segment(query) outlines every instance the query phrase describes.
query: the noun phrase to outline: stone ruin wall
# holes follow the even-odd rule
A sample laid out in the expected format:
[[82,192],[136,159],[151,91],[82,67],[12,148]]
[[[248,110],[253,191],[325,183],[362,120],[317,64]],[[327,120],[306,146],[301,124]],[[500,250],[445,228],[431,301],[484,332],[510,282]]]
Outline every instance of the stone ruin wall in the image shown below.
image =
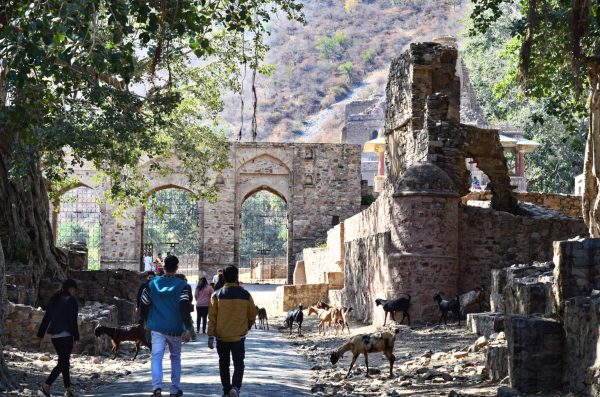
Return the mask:
[[498,354],[488,354],[486,368],[507,368],[499,376],[509,376],[511,385],[523,393],[539,393],[561,390],[579,395],[598,395],[600,391],[599,352],[600,342],[600,239],[578,239],[566,241],[554,241],[554,258],[548,262],[513,266],[493,271],[492,309],[498,312],[485,315],[490,318],[494,316],[502,320],[507,337],[505,344],[494,349]]
[[[423,322],[437,319],[438,310],[432,299],[435,292],[443,292],[446,297],[483,285],[489,293],[491,286],[490,269],[509,266],[517,261],[548,260],[552,257],[551,242],[588,232],[581,220],[531,206],[517,207],[517,201],[510,191],[508,172],[496,131],[461,125],[459,121],[459,84],[454,75],[455,49],[430,43],[411,45],[410,50],[392,63],[388,88],[388,106],[386,116],[387,159],[389,174],[385,190],[369,208],[344,222],[344,290],[330,295],[331,300],[353,306],[356,318],[379,323],[383,321],[383,311],[374,304],[375,298],[396,298],[402,293],[411,293],[411,315],[413,320]],[[476,157],[493,177],[492,205],[503,210],[476,208],[460,205],[459,194],[466,190],[465,157]],[[322,282],[324,278],[312,277],[324,262],[341,254],[342,250],[328,245],[326,249],[312,252],[304,260],[307,283]]]
[[[211,276],[220,267],[239,263],[240,216],[242,202],[252,194],[261,190],[267,190],[283,198],[287,202],[288,216],[288,280],[291,281],[295,263],[293,259],[304,248],[323,241],[327,231],[337,220],[341,221],[360,211],[361,191],[360,162],[361,150],[359,145],[339,144],[261,143],[232,143],[229,159],[231,166],[219,175],[211,175],[220,186],[217,203],[199,202],[200,271]],[[135,270],[140,269],[144,210],[140,208],[130,209],[125,217],[117,220],[111,214],[112,208],[104,204],[100,209],[102,230],[101,263],[102,268],[119,268]],[[183,172],[176,172],[165,175],[150,171],[151,161],[144,165],[149,182],[148,193],[171,187],[189,190],[187,178]],[[95,182],[96,171],[85,167],[76,171],[75,175],[83,185],[94,188],[100,196],[106,187]],[[171,167],[177,170],[181,167],[177,159],[162,159]]]

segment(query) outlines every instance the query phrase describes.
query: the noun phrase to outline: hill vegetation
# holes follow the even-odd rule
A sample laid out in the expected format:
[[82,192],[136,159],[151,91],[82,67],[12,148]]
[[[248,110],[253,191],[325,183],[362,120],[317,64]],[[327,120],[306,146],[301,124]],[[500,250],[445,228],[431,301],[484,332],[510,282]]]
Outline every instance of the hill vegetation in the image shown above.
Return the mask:
[[[405,0],[401,1],[379,0],[304,0],[304,9],[307,25],[276,18],[272,19],[268,28],[271,33],[268,44],[270,48],[265,62],[273,66],[270,74],[258,74],[256,81],[258,100],[257,112],[258,140],[291,141],[303,140],[306,121],[310,116],[330,107],[356,90],[359,97],[383,92],[387,78],[387,73],[390,61],[401,53],[411,41],[426,41],[441,35],[458,35],[466,7],[466,1]],[[236,134],[240,127],[240,96],[235,94],[227,94],[223,120],[232,135]],[[322,125],[322,131],[315,139],[324,142],[338,142],[343,118],[339,110]],[[244,140],[250,139],[251,99],[250,91],[251,81],[249,70],[245,82]]]

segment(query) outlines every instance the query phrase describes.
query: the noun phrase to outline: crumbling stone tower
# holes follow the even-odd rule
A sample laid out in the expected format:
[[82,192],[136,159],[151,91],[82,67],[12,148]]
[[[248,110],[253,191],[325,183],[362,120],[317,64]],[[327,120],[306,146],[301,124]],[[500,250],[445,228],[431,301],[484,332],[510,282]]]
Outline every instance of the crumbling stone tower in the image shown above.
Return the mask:
[[385,125],[389,176],[387,188],[391,197],[390,203],[393,222],[390,232],[390,251],[388,262],[392,283],[386,288],[389,296],[397,296],[408,291],[417,291],[412,300],[412,316],[422,320],[435,318],[436,310],[432,302],[432,294],[442,292],[447,299],[458,293],[459,275],[459,200],[468,190],[468,172],[465,167],[465,157],[474,157],[492,181],[493,197],[492,207],[506,211],[515,211],[517,202],[512,193],[505,159],[497,132],[460,124],[460,81],[456,73],[457,50],[453,47],[432,43],[416,43],[392,63],[387,90],[387,107]]
[[497,130],[483,129],[460,123],[460,80],[456,73],[457,51],[454,47],[433,43],[413,43],[405,53],[393,61],[391,65],[387,90],[387,104],[385,126],[387,144],[388,178],[393,186],[397,186],[404,172],[413,164],[419,162],[428,162],[436,165],[448,175],[455,185],[456,192],[462,196],[468,193],[468,172],[465,167],[465,158],[472,158],[478,163],[478,167],[490,177],[493,195],[492,207],[498,210],[515,212],[517,202],[512,193],[506,162],[499,139]]

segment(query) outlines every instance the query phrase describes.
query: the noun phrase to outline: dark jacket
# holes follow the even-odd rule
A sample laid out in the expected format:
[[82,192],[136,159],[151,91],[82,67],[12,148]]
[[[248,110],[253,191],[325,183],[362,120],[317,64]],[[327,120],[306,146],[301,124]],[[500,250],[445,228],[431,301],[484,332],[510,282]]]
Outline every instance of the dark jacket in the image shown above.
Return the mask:
[[76,299],[66,291],[50,300],[48,306],[37,334],[38,337],[43,338],[46,333],[51,335],[58,334],[65,331],[69,332],[73,337],[74,341],[79,341],[78,318],[78,305]]

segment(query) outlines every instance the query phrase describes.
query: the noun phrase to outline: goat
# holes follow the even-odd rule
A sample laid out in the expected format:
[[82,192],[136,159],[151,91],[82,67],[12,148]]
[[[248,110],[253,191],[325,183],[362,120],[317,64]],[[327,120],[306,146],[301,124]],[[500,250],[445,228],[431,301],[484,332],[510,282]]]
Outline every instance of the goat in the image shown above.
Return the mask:
[[389,300],[379,299],[375,299],[376,306],[381,305],[385,311],[384,326],[385,326],[387,319],[388,313],[391,313],[391,317],[394,322],[395,320],[395,312],[399,311],[403,311],[403,316],[400,324],[402,324],[407,317],[409,327],[410,325],[410,316],[408,312],[410,305],[411,296],[407,293],[408,298],[401,297],[401,298]]
[[441,313],[440,319],[437,325],[441,324],[442,319],[444,319],[445,326],[447,323],[447,314],[449,311],[453,313],[453,317],[458,318],[458,325],[460,325],[460,298],[458,295],[454,298],[450,300],[443,300],[440,293],[438,293],[432,298],[437,303]]
[[292,333],[293,324],[295,321],[298,325],[298,335],[302,334],[301,333],[301,327],[303,320],[303,306],[299,304],[298,308],[289,310],[287,314],[285,321],[286,328],[290,328],[290,336]]
[[[341,325],[342,333],[343,335],[344,327],[346,327],[349,335],[351,334],[349,326],[349,313],[353,310],[352,307],[340,306],[342,307],[332,307],[325,302],[320,300],[315,307],[328,310],[331,309],[336,309],[340,315],[334,315],[337,319],[337,323]],[[336,327],[336,336],[337,334],[337,325]]]
[[331,352],[330,358],[331,364],[336,364],[343,355],[348,351],[352,351],[353,355],[349,370],[345,377],[348,377],[359,355],[362,353],[365,359],[365,364],[367,368],[366,376],[369,377],[368,357],[368,353],[375,352],[383,352],[390,363],[390,377],[393,377],[393,365],[396,358],[393,353],[396,337],[400,329],[395,329],[394,333],[388,332],[379,332],[371,334],[361,334],[350,338],[350,340],[335,351]]
[[[267,331],[269,328],[267,314],[266,309],[264,308],[259,308],[257,305],[256,308],[257,316],[262,330],[266,322]],[[257,325],[255,321],[255,330],[257,327]]]
[[483,286],[477,287],[465,293],[459,295],[459,301],[461,309],[461,315],[465,315],[465,311],[467,307],[478,303],[479,312],[483,311],[483,305],[487,304],[485,303],[486,298],[485,291]]
[[143,345],[150,349],[152,348],[151,341],[148,339],[146,331],[143,326],[144,325],[139,324],[134,326],[120,327],[116,328],[101,326],[96,327],[94,333],[96,337],[106,334],[111,338],[112,344],[112,353],[114,354],[113,359],[117,357],[119,347],[121,342],[126,341],[134,341],[136,349],[133,359],[134,361],[137,356],[139,351],[140,345]]
[[[336,310],[332,309],[327,310],[318,308],[313,306],[310,306],[307,313],[310,317],[311,314],[316,314],[319,320],[319,323],[317,327],[317,330],[319,334],[323,331],[323,335],[325,335],[325,325],[327,324],[329,327],[329,331],[331,334],[331,324],[333,320],[336,330],[336,336],[337,334],[337,325],[336,323],[338,314]],[[335,315],[335,322],[334,320]]]

